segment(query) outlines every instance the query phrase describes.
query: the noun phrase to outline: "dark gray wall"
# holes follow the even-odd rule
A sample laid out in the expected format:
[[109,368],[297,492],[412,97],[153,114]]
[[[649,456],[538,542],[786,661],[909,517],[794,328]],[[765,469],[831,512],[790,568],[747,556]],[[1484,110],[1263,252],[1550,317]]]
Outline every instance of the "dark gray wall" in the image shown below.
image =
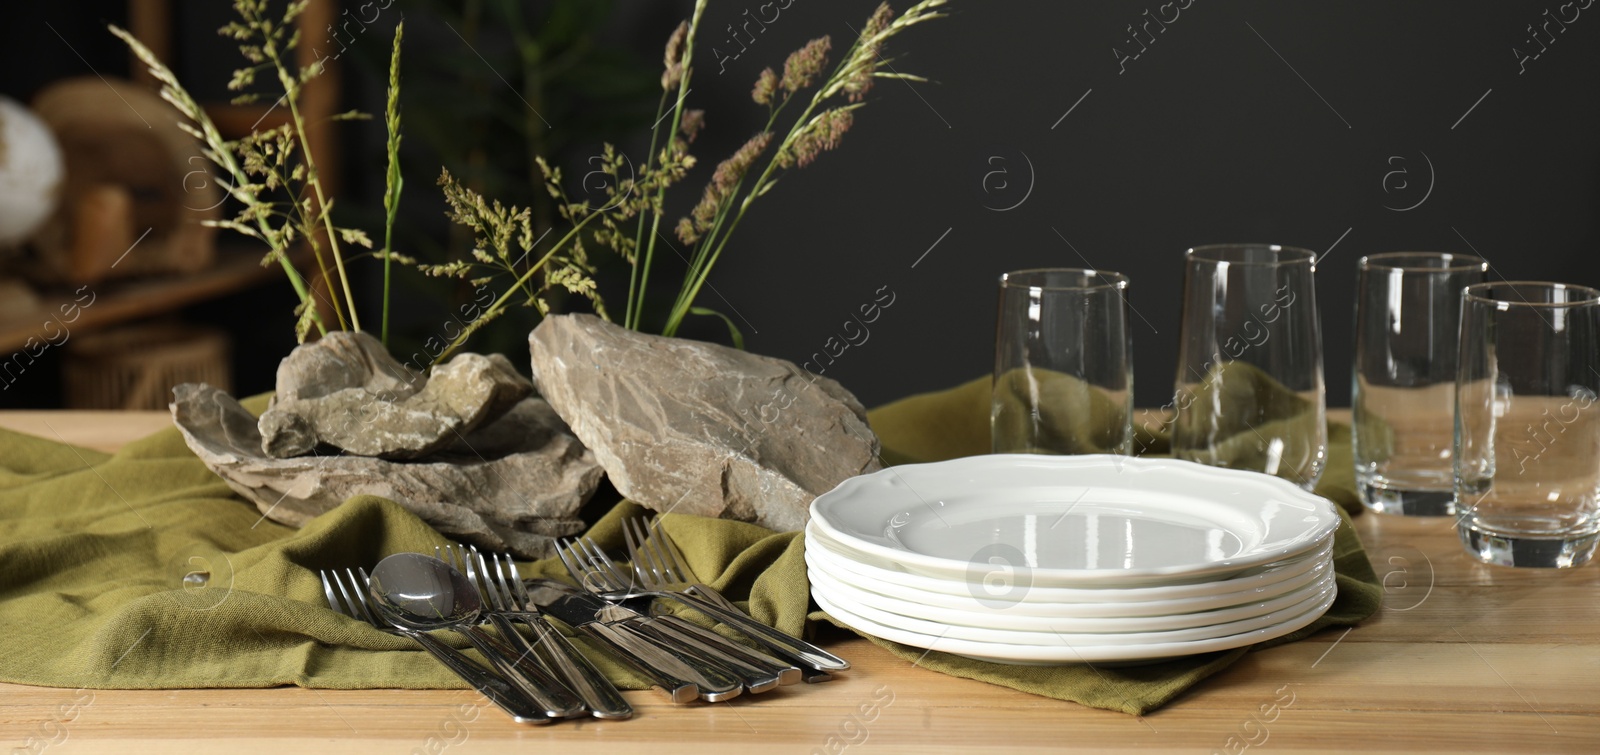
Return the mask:
[[[896,297],[862,342],[826,369],[870,405],[984,376],[991,370],[996,276],[1020,267],[1093,265],[1131,275],[1138,403],[1157,406],[1169,398],[1176,353],[1182,251],[1200,243],[1256,241],[1302,246],[1324,253],[1318,281],[1331,405],[1347,404],[1355,259],[1366,253],[1399,250],[1475,251],[1492,261],[1495,277],[1600,284],[1596,247],[1597,174],[1600,170],[1600,6],[1585,10],[1564,27],[1551,20],[1559,5],[1530,2],[1289,2],[1196,0],[1180,12],[1177,3],[955,0],[951,18],[913,29],[891,46],[894,69],[928,76],[930,84],[881,81],[841,149],[787,178],[747,216],[700,302],[733,314],[751,350],[803,362],[820,353],[848,316],[886,287]],[[709,127],[695,149],[705,163],[679,191],[690,202],[714,165],[759,127],[747,94],[756,74],[810,38],[830,33],[841,48],[874,8],[873,0],[794,0],[722,73],[710,48],[733,52],[725,27],[763,3],[716,0],[708,13],[691,103],[709,112]],[[125,59],[111,42],[94,43],[100,20],[117,17],[119,2],[8,7],[0,90],[28,96],[48,70],[82,74],[81,63],[42,23],[47,17],[95,64],[115,70]],[[668,33],[693,5],[621,0],[613,40],[654,62]],[[352,202],[376,203],[379,165],[350,165]],[[429,44],[451,44],[453,36],[413,29],[407,65],[427,65]],[[347,88],[376,110],[381,83],[352,66]],[[437,162],[422,157],[409,195],[428,192]],[[725,340],[721,326],[707,321],[688,333]],[[365,35],[360,44],[388,45],[387,31]],[[347,154],[378,157],[357,143]]]
[[[914,29],[896,42],[895,68],[928,76],[931,84],[882,83],[841,150],[784,181],[750,218],[714,283],[748,323],[749,349],[801,361],[818,350],[854,308],[886,284],[898,295],[865,344],[849,349],[828,372],[871,404],[981,376],[991,369],[996,275],[1007,270],[1038,266],[1097,266],[1125,272],[1132,277],[1137,400],[1155,406],[1169,398],[1175,363],[1183,249],[1203,242],[1267,241],[1327,252],[1317,273],[1330,404],[1347,404],[1355,262],[1362,254],[1398,250],[1476,251],[1492,263],[1494,277],[1600,283],[1596,251],[1597,171],[1600,167],[1600,6],[1586,11],[1544,43],[1545,53],[1521,65],[1512,52],[1540,53],[1527,28],[1557,6],[1528,2],[1195,2],[1162,30],[1153,23],[1142,54],[1120,66],[1114,51],[1140,53],[1125,27],[1177,9],[1153,3],[956,2],[952,18]],[[772,63],[804,37],[857,29],[873,3],[796,1],[757,49]],[[696,94],[733,98],[759,66],[697,79]],[[1016,178],[1007,189],[992,175],[998,165]]]

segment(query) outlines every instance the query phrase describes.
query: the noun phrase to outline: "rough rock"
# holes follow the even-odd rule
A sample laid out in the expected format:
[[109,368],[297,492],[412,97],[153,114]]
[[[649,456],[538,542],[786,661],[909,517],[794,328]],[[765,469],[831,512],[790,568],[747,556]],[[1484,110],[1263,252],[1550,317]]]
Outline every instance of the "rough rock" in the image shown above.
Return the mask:
[[462,354],[435,369],[425,382],[410,374],[371,336],[339,334],[339,342],[325,349],[319,341],[296,349],[279,367],[279,392],[258,423],[266,454],[280,459],[307,455],[323,444],[357,455],[396,459],[424,458],[501,414],[530,394],[533,388],[502,355]]
[[277,372],[274,402],[315,398],[350,388],[359,388],[393,401],[406,398],[418,392],[426,381],[426,376],[410,369],[395,360],[378,339],[363,332],[333,331],[316,341],[298,346],[280,364]]
[[789,362],[712,344],[640,334],[587,315],[548,316],[529,337],[537,389],[603,465],[613,485],[627,497],[652,509],[750,521],[780,531],[802,529],[812,500],[847,478],[880,469],[878,439],[868,426],[862,405],[836,381],[808,373]]
[[273,520],[297,527],[355,495],[373,494],[396,501],[450,537],[487,549],[508,552],[526,560],[554,555],[554,538],[578,533],[584,527],[577,513],[594,491],[603,473],[593,454],[582,446],[548,404],[532,397],[518,402],[511,410],[425,460],[406,463],[361,456],[329,455],[279,459],[264,455],[256,418],[226,393],[207,385],[185,384],[174,389],[173,418],[189,446],[208,467]]

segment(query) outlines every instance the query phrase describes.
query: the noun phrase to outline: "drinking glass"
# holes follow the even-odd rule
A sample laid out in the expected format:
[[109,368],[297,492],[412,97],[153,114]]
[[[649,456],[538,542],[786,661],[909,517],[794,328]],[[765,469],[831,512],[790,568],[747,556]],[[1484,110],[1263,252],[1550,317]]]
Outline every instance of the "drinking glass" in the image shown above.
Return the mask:
[[1236,244],[1200,246],[1187,250],[1178,371],[1175,384],[1172,442],[1173,456],[1210,465],[1251,470],[1285,478],[1310,491],[1325,467],[1327,439],[1320,328],[1314,289],[1315,255],[1308,250],[1274,245]]
[[1132,446],[1132,374],[1130,333],[1126,321],[1128,277],[1116,272],[1067,268],[1014,271],[1001,276],[991,417],[992,450],[996,453],[1082,454],[1087,453],[1130,454]]
[[1378,512],[1411,515],[1454,515],[1452,434],[1462,289],[1486,280],[1488,263],[1477,256],[1426,252],[1397,252],[1364,256],[1358,263],[1354,361],[1352,372],[1353,452],[1358,493],[1364,505]]
[[1513,566],[1568,567],[1584,563],[1593,555],[1600,529],[1600,407],[1593,406],[1600,391],[1600,290],[1547,282],[1502,282],[1470,285],[1463,294],[1456,391],[1455,434],[1455,485],[1458,532],[1468,552],[1483,562]]

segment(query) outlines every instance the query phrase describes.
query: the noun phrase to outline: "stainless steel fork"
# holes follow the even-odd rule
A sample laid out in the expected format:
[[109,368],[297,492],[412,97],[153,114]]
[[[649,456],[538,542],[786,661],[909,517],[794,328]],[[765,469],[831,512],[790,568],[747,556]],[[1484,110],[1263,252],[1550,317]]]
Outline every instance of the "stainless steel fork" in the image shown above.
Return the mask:
[[847,661],[813,644],[781,632],[751,618],[711,587],[695,580],[679,558],[657,519],[651,529],[654,537],[646,537],[646,528],[637,518],[624,521],[624,534],[627,542],[635,579],[646,588],[677,596],[681,602],[739,630],[779,656],[799,665],[808,684],[832,679],[828,672],[850,668]]
[[[558,632],[548,625],[542,616],[527,598],[525,588],[510,557],[502,554],[485,555],[472,546],[446,546],[438,550],[439,557],[463,570],[479,591],[485,604],[489,607],[485,614],[498,632],[515,651],[526,657],[537,659],[562,680],[581,700],[594,717],[608,719],[628,719],[635,713],[613,684]],[[531,645],[514,626],[512,619],[520,621],[533,630],[534,640]]]
[[[685,648],[716,669],[740,681],[746,690],[754,694],[768,691],[799,680],[799,669],[778,659],[753,651],[684,619],[668,614],[650,617],[645,627],[661,640]],[[654,595],[630,595],[629,577],[588,538],[569,539],[558,553],[569,572],[593,592],[644,615],[650,615],[649,605],[634,606],[632,598],[639,598],[648,605]]]
[[389,624],[382,620],[375,606],[370,604],[369,579],[364,569],[354,570],[346,569],[343,576],[336,570],[320,570],[319,575],[329,607],[340,614],[366,623],[385,633],[411,638],[462,679],[521,724],[548,724],[554,721],[537,705],[509,681],[480,666],[459,651],[424,632],[409,630]]
[[692,574],[678,557],[677,551],[661,529],[659,519],[653,521],[647,526],[638,518],[624,520],[623,524],[630,560],[634,571],[643,584],[658,589],[668,589],[662,585],[672,584],[681,585],[681,592],[716,604],[730,611],[744,612],[738,606],[711,587],[693,579]]
[[[719,659],[733,671],[756,683],[783,686],[802,681],[806,667],[788,656],[778,657],[740,645],[697,625],[675,616],[664,615],[659,618],[713,646]],[[660,598],[676,601],[697,609],[701,607],[697,602],[691,602],[680,594],[641,588],[632,574],[618,565],[590,538],[568,541],[568,550],[575,560],[587,565],[587,578],[615,594],[633,592],[647,601]],[[771,686],[751,687],[751,691],[763,691]],[[709,614],[722,609],[713,607],[702,612]],[[736,615],[745,621],[756,623],[741,614]],[[719,619],[725,623],[740,628],[732,621]],[[636,546],[630,548],[630,554],[637,550]]]

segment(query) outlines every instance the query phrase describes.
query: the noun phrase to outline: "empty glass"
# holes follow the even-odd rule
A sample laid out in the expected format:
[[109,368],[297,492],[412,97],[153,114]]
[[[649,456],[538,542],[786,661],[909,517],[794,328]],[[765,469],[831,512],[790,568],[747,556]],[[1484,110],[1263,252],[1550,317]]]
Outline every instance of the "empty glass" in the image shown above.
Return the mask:
[[1358,263],[1354,361],[1352,373],[1353,453],[1357,486],[1362,502],[1377,512],[1413,515],[1454,515],[1452,434],[1462,289],[1485,281],[1489,264],[1476,256],[1444,253],[1398,252],[1364,256]]
[[1485,562],[1512,566],[1565,567],[1580,565],[1591,557],[1600,533],[1600,407],[1593,406],[1600,391],[1600,291],[1586,287],[1540,282],[1481,283],[1466,288],[1463,298],[1456,387],[1455,482],[1458,532],[1469,553]]
[[1086,269],[1038,269],[1007,273],[1001,276],[991,414],[992,449],[996,453],[1043,453],[1047,454],[1130,453],[1132,445],[1132,375],[1130,335],[1126,318],[1128,278],[1119,273]]
[[1326,461],[1325,405],[1320,328],[1314,289],[1315,255],[1308,250],[1274,245],[1210,245],[1187,250],[1172,446],[1175,457],[1215,466],[1252,470],[1285,478],[1308,490],[1314,488]]

